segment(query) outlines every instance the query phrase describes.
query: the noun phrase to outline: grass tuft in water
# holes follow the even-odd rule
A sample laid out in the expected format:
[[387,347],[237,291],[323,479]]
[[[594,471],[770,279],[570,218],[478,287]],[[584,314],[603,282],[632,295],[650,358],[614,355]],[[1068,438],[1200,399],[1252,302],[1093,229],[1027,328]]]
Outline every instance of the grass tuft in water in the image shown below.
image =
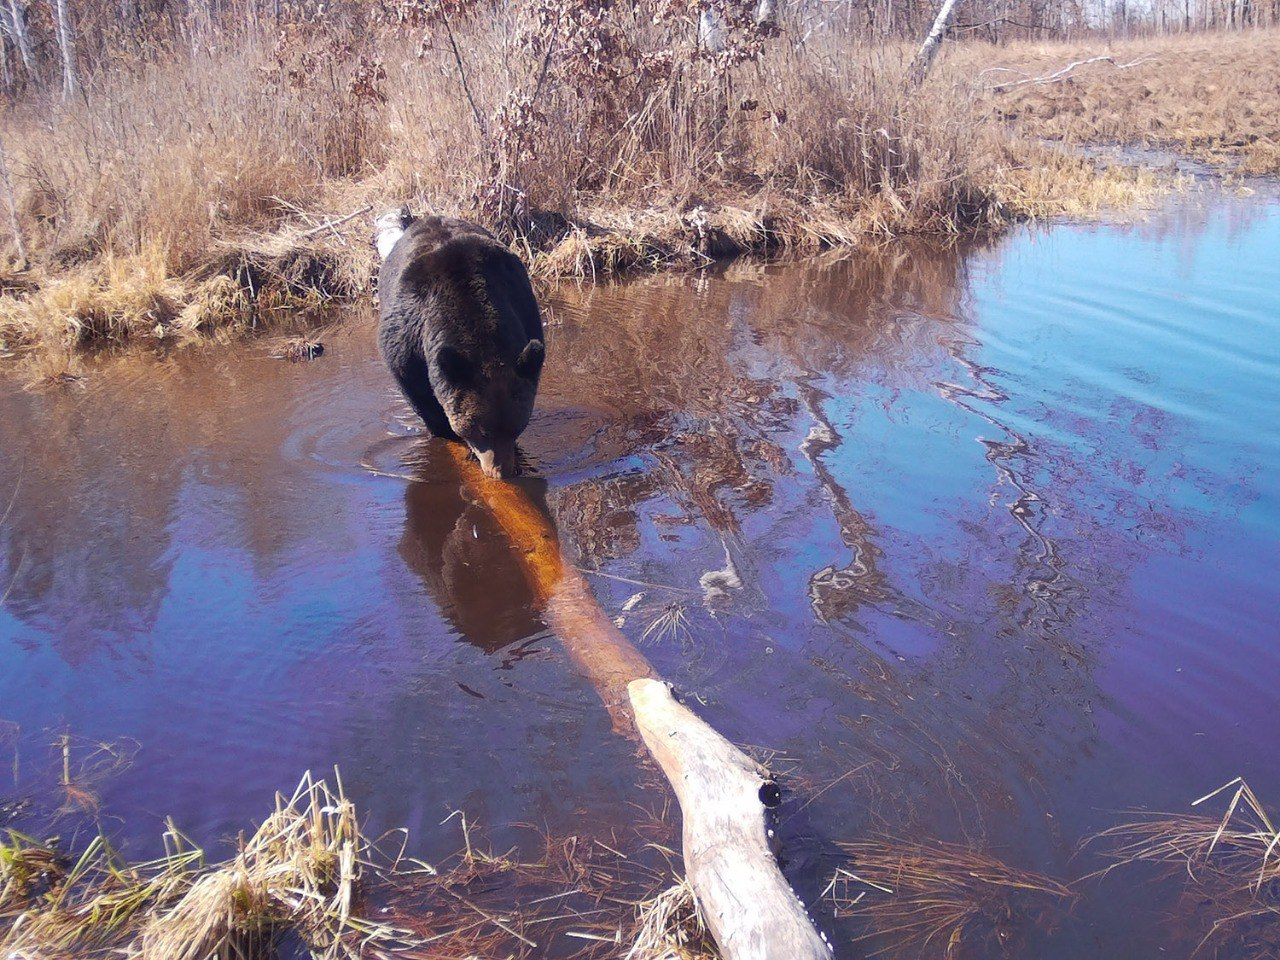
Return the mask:
[[1231,796],[1222,818],[1195,814],[1154,813],[1099,833],[1087,842],[1101,844],[1113,863],[1090,877],[1102,877],[1119,868],[1145,864],[1162,867],[1166,878],[1183,877],[1184,887],[1177,914],[1182,917],[1198,917],[1205,926],[1196,953],[1232,942],[1241,946],[1243,956],[1260,959],[1280,956],[1280,832],[1257,796],[1244,779],[1238,777],[1191,804],[1197,806],[1224,795]]
[[339,779],[335,788],[307,773],[291,797],[277,796],[275,811],[229,862],[208,868],[203,852],[170,822],[164,835],[165,855],[148,863],[128,864],[102,833],[96,836],[73,864],[61,860],[53,842],[42,843],[12,830],[0,856],[0,919],[9,927],[0,940],[0,955],[7,957],[94,956],[118,952],[174,960],[262,957],[287,929],[298,935],[314,956],[328,960],[358,956],[362,946],[393,948],[407,943],[400,930],[364,918],[357,908],[357,893],[366,874],[378,871],[369,858],[371,847],[360,831],[354,805],[344,796]]
[[853,914],[864,919],[868,930],[857,940],[878,942],[873,955],[917,958],[928,955],[927,947],[946,957],[986,947],[1005,951],[1031,931],[1052,929],[1061,913],[1075,901],[1076,895],[1065,885],[1046,876],[1014,868],[985,853],[960,845],[941,842],[918,843],[892,838],[875,838],[839,845],[852,859],[836,871],[824,894],[839,915]]
[[691,887],[686,880],[680,879],[676,883],[652,898],[639,903],[636,908],[636,929],[631,948],[624,960],[715,960],[719,956],[704,923]]

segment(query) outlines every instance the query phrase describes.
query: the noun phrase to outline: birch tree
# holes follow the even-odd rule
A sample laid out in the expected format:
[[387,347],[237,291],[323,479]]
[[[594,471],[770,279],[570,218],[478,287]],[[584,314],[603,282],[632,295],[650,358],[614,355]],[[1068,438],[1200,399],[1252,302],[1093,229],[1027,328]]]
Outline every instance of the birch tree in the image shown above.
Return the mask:
[[3,141],[0,141],[0,186],[4,189],[6,205],[17,254],[19,268],[27,266],[27,253],[24,243],[18,216],[16,199],[9,171],[8,160]]
[[11,39],[29,76],[36,77],[36,61],[28,24],[27,8],[22,0],[0,0],[0,26]]
[[920,48],[912,65],[911,74],[914,81],[920,83],[926,78],[952,21],[959,0],[943,0],[943,1],[929,34]]
[[70,13],[67,0],[56,0],[55,6],[57,23],[57,37],[63,65],[63,95],[66,100],[77,94],[80,86],[75,61],[74,36]]

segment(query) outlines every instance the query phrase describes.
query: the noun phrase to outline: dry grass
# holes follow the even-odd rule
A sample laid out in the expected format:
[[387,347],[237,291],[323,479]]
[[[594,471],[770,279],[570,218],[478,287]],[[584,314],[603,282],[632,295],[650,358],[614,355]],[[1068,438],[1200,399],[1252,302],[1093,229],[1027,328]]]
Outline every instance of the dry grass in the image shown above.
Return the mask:
[[868,931],[857,939],[876,942],[875,954],[906,958],[949,957],[989,947],[1007,951],[1032,930],[1049,930],[1077,898],[1067,886],[1042,875],[1010,867],[990,855],[962,846],[940,842],[918,843],[888,838],[864,840],[840,845],[852,857],[848,866],[838,869],[825,893],[840,915],[852,914],[864,920]]
[[[1017,84],[989,92],[992,105],[1023,134],[1072,144],[1101,143],[1137,144],[1178,150],[1223,167],[1255,174],[1280,174],[1280,29],[1127,41],[1098,40],[1087,43],[1023,43],[997,48],[977,44],[952,49],[948,68],[998,84]],[[1051,75],[1072,63],[1105,56],[1112,59],[1083,65],[1056,83],[1021,82]]]
[[[251,328],[272,318],[272,310],[362,295],[374,266],[366,215],[334,224],[340,214],[397,203],[482,221],[513,243],[544,276],[592,276],[673,262],[693,263],[749,251],[812,250],[914,233],[951,234],[998,225],[1012,217],[1086,211],[1139,194],[1150,185],[1012,139],[981,99],[971,78],[945,71],[916,94],[904,81],[908,47],[866,45],[839,25],[766,41],[760,58],[720,67],[698,57],[682,24],[655,24],[630,5],[612,5],[607,16],[639,48],[671,54],[671,69],[646,75],[646,62],[619,54],[618,70],[578,75],[556,66],[535,84],[542,61],[522,46],[524,5],[512,5],[501,16],[454,24],[466,76],[484,127],[475,118],[451,54],[437,32],[398,34],[386,25],[346,37],[336,26],[292,26],[281,38],[229,33],[194,54],[180,44],[148,60],[117,63],[93,77],[84,100],[23,101],[0,113],[0,128],[30,265],[0,267],[0,352],[63,351],[125,342],[159,344]],[[528,112],[511,114],[523,91],[533,98]]]
[[12,958],[109,955],[126,949],[128,955],[183,960],[261,956],[286,928],[299,936],[317,958],[358,957],[361,945],[390,947],[409,943],[400,930],[362,917],[355,898],[367,872],[375,871],[369,842],[360,833],[354,806],[342,793],[340,781],[334,789],[306,775],[291,798],[277,797],[276,809],[229,863],[207,868],[203,853],[170,823],[164,837],[166,855],[150,863],[128,864],[100,833],[73,863],[64,860],[49,846],[10,831],[8,845],[0,849],[0,917],[9,927],[0,938],[0,954]]
[[1193,803],[1193,807],[1228,793],[1231,798],[1222,817],[1185,814],[1153,814],[1108,830],[1091,839],[1114,863],[1094,876],[1104,876],[1121,867],[1150,863],[1164,869],[1167,878],[1183,877],[1184,891],[1177,909],[1178,917],[1193,918],[1204,926],[1196,952],[1230,943],[1241,945],[1246,956],[1260,958],[1280,956],[1280,831],[1247,783],[1238,778]]
[[[706,939],[683,884],[655,898],[654,891],[668,886],[676,853],[662,843],[671,831],[665,817],[638,808],[632,836],[554,837],[535,831],[542,849],[536,858],[491,850],[482,833],[459,811],[440,826],[461,831],[462,850],[436,865],[404,856],[408,837],[400,830],[370,841],[335,772],[334,787],[307,774],[291,796],[277,796],[275,810],[226,862],[209,865],[203,852],[167,820],[163,856],[146,863],[128,862],[99,829],[81,852],[69,856],[58,840],[0,829],[0,957],[21,960],[66,956],[97,958],[124,956],[170,960],[267,960],[285,932],[303,943],[314,957],[331,960],[361,956],[444,959],[480,956],[538,958],[554,943],[556,955],[585,960],[619,957],[631,946],[631,960],[704,960]],[[57,772],[48,785],[53,795],[46,814],[19,803],[16,816],[39,817],[49,830],[68,815],[101,814],[93,785],[123,768],[131,756],[132,742],[103,744],[62,735],[54,741]],[[0,723],[4,743],[13,742],[16,781],[18,728]]]
[[[552,952],[584,960],[713,960],[716,956],[694,905],[690,888],[679,879],[671,887],[669,865],[658,870],[623,852],[618,838],[554,837],[539,833],[543,850],[536,859],[522,858],[513,850],[498,853],[486,847],[480,832],[459,812],[448,818],[461,824],[464,848],[449,860],[431,867],[418,863],[419,869],[398,871],[391,879],[390,920],[411,931],[419,946],[402,955],[412,960],[481,957],[537,958]],[[642,833],[656,830],[665,834],[668,828],[651,814],[644,814],[637,824]],[[668,861],[677,857],[670,849],[651,841],[646,846]]]
[[681,880],[652,898],[638,905],[636,913],[636,930],[632,938],[632,946],[623,960],[715,960],[719,956],[702,919],[693,891],[687,881]]

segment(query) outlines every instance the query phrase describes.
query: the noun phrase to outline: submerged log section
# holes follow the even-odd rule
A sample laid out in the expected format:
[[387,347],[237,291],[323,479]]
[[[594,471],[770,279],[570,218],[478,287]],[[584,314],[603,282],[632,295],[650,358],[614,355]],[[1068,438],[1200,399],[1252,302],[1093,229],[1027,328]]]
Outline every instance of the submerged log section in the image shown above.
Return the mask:
[[563,558],[555,528],[517,484],[486,478],[461,444],[448,444],[453,467],[470,490],[487,506],[514,547],[548,625],[560,638],[571,660],[595,686],[613,719],[615,730],[626,733],[632,722],[675,791],[682,810],[684,858],[687,876],[709,929],[725,960],[828,960],[831,952],[782,874],[769,846],[768,811],[779,802],[778,789],[762,768],[672,697],[670,686],[657,679],[652,667],[600,609],[583,575]]

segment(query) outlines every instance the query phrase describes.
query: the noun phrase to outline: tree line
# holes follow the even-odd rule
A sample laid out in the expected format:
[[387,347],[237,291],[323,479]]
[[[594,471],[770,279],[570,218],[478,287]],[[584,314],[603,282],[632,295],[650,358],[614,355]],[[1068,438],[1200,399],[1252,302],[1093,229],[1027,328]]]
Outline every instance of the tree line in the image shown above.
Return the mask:
[[[165,51],[214,45],[231,34],[250,32],[269,35],[290,24],[323,22],[328,27],[360,34],[381,22],[404,22],[404,10],[437,7],[445,10],[459,0],[0,0],[0,88],[11,94],[24,91],[60,91],[65,98],[76,95],[84,73],[162,56]],[[1263,28],[1280,24],[1280,0],[960,0],[947,32],[950,39],[977,39],[1000,44],[1019,39],[1075,39],[1093,36],[1124,37],[1187,32]],[[770,18],[801,33],[836,26],[868,41],[921,40],[936,18],[941,0],[677,0],[686,10],[692,30],[705,29],[707,10],[737,7],[754,16],[767,6]],[[533,0],[492,0],[495,6]]]

